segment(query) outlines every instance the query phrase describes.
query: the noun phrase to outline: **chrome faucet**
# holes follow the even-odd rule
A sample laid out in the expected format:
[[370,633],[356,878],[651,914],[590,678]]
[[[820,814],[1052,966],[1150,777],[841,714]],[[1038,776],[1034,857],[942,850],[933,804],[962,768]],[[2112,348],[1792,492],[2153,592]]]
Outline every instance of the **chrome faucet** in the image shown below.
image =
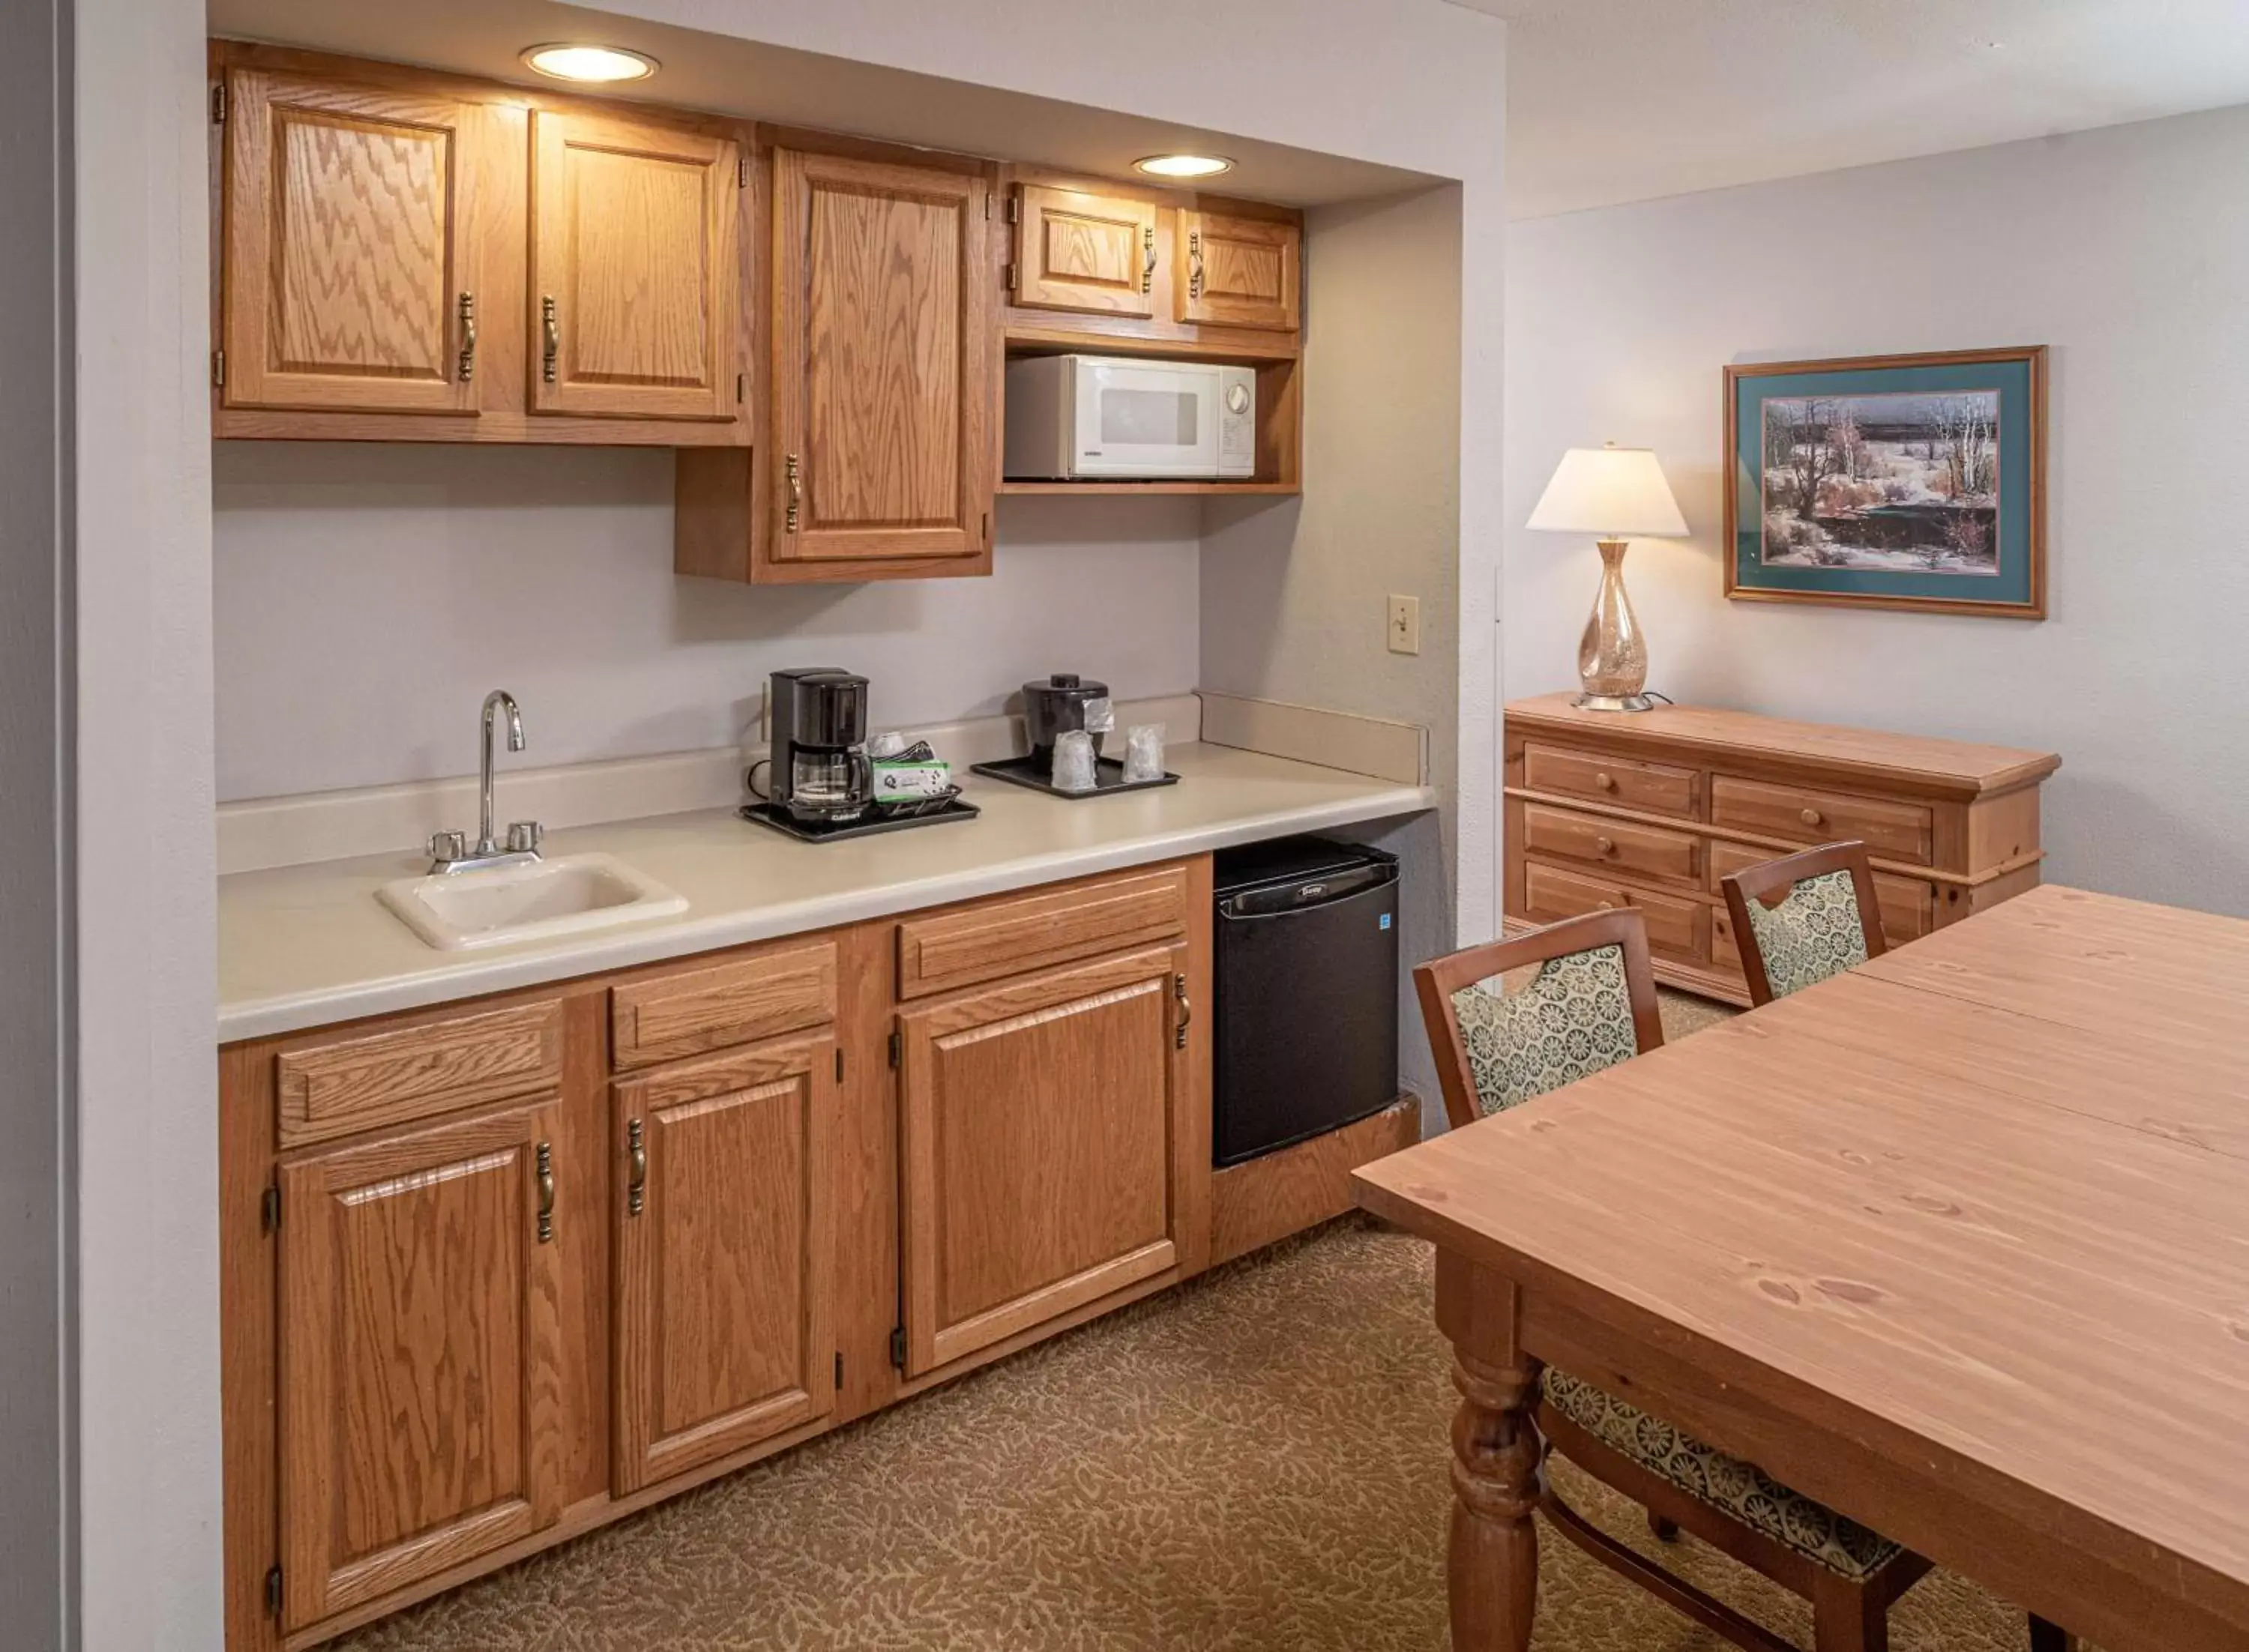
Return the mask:
[[539,850],[544,830],[535,819],[511,823],[505,846],[494,837],[494,738],[496,713],[505,714],[507,749],[513,753],[525,750],[526,743],[519,706],[512,695],[504,689],[495,689],[485,697],[481,711],[479,833],[472,847],[459,830],[434,833],[429,846],[434,873],[452,873],[494,866],[535,863],[541,858]]

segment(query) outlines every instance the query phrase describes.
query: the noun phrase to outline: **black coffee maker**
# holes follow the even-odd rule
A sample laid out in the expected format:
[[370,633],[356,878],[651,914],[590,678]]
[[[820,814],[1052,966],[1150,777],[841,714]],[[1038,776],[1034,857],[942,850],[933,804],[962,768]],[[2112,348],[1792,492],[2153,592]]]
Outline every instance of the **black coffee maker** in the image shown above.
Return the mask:
[[774,671],[770,680],[767,709],[771,742],[771,799],[794,819],[808,825],[838,824],[857,819],[873,805],[871,764],[863,747],[867,736],[869,682],[866,677],[835,668],[820,667]]

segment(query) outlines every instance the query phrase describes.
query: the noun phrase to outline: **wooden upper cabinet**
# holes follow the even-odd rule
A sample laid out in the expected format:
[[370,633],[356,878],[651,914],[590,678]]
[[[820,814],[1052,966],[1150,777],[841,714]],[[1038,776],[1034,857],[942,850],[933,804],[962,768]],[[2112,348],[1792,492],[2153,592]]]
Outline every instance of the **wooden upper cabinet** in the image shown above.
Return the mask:
[[1301,230],[1295,223],[1180,209],[1179,215],[1175,290],[1179,321],[1293,332],[1301,324]]
[[1180,1211],[1185,1179],[1208,1168],[1190,1163],[1186,1111],[1193,1091],[1180,1003],[1189,949],[1180,943],[1038,974],[899,1015],[903,1261],[908,1377],[917,1376],[1179,1265]]
[[222,333],[224,404],[230,407],[470,415],[478,408],[469,316],[483,320],[475,276],[481,266],[474,153],[487,115],[479,105],[431,94],[239,67],[229,72]]
[[732,419],[739,414],[740,202],[748,182],[739,147],[733,139],[653,122],[541,108],[532,113],[532,224],[529,299],[531,407],[540,414],[677,419]]
[[779,147],[774,153],[772,411],[768,449],[771,561],[812,566],[976,558],[988,551],[991,503],[997,468],[992,433],[998,394],[994,318],[999,295],[986,250],[988,182],[976,173]]
[[1011,268],[1012,301],[1020,307],[1145,319],[1154,316],[1159,208],[1151,201],[1025,182],[1018,185],[1013,206],[1017,228]]
[[279,1487],[286,1628],[300,1628],[541,1530],[558,1518],[562,1341],[555,1223],[590,1219],[588,1210],[547,1210],[559,1104],[548,1100],[283,1162],[279,1168]]

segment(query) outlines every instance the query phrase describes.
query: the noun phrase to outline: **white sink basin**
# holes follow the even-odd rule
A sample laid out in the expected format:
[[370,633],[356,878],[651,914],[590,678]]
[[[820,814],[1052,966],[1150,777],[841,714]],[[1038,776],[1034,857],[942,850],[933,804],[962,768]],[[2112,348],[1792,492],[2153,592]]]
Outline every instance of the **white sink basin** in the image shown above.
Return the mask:
[[378,900],[430,946],[448,950],[532,942],[682,913],[687,901],[609,854],[591,853],[544,860],[536,864],[427,875],[393,881],[377,890]]

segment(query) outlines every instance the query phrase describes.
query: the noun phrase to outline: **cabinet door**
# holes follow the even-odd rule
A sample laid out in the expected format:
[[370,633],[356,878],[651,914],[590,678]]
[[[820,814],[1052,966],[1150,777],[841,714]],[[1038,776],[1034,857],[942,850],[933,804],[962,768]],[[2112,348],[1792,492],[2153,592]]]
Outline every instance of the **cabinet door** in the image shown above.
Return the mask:
[[729,420],[737,416],[740,196],[745,182],[733,140],[651,123],[540,110],[532,114],[533,196],[530,298],[532,339],[531,406],[540,414]]
[[834,1405],[832,1141],[838,1099],[832,1037],[761,1045],[616,1085],[614,1093],[617,1176],[614,1474],[616,1490],[625,1493],[829,1414]]
[[561,1509],[559,1271],[553,1224],[588,1215],[550,1208],[555,1101],[496,1111],[285,1162],[278,1169],[283,1220],[279,1237],[280,1511],[287,1628],[300,1628],[539,1531],[554,1522]]
[[474,360],[467,318],[476,313],[480,228],[475,200],[477,149],[486,116],[478,106],[411,92],[334,84],[284,73],[237,68],[230,72],[222,319],[224,403],[231,407],[472,415],[475,410]]
[[1185,944],[1152,949],[1022,979],[900,1016],[906,1374],[915,1376],[1175,1266],[1179,1259],[1179,1194],[1186,1176],[1187,1065],[1180,995],[1188,958]]
[[990,422],[998,388],[990,346],[998,295],[985,254],[987,182],[964,173],[797,151],[774,151],[772,559],[779,563],[973,558],[987,547],[995,468]]
[[1300,326],[1301,237],[1294,223],[1180,209],[1179,241],[1181,266],[1176,284],[1180,321],[1295,332]]
[[1154,202],[1057,187],[1027,184],[1018,186],[1016,243],[1012,271],[1014,303],[1021,307],[1145,319],[1153,317],[1158,209]]

